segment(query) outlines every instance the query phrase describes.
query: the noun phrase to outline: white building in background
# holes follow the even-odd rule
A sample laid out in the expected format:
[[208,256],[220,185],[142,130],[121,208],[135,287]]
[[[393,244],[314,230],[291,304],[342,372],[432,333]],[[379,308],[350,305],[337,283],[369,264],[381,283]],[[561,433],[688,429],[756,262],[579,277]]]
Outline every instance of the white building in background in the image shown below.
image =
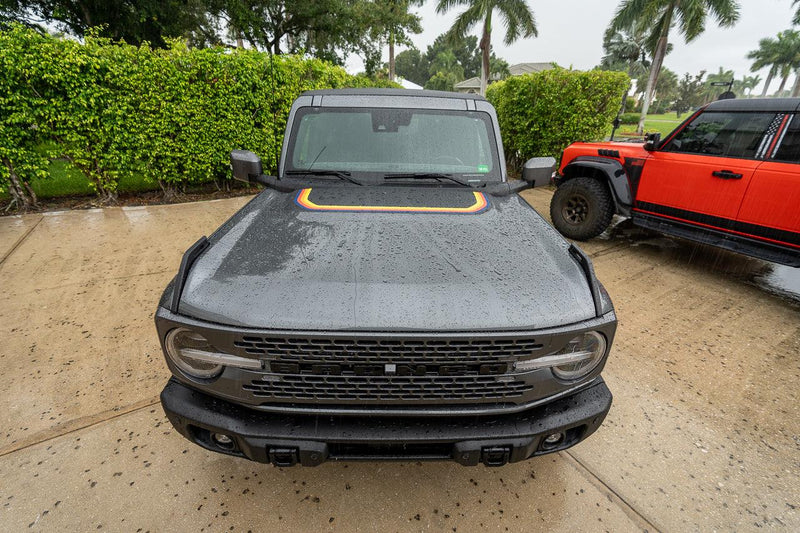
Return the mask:
[[404,89],[420,90],[424,88],[423,87],[405,79],[398,77],[397,82],[401,84]]
[[[536,72],[540,72],[554,68],[553,62],[527,62],[510,65],[509,70],[510,76],[516,76]],[[458,83],[454,85],[455,92],[478,94],[480,91],[480,77],[473,77]]]

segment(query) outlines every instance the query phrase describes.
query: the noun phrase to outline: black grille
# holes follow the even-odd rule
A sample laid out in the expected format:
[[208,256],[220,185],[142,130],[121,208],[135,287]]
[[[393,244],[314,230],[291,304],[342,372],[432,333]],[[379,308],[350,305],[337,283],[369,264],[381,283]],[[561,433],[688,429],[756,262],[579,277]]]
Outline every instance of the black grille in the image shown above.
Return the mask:
[[294,375],[281,377],[273,380],[254,380],[249,384],[244,384],[243,389],[250,392],[256,397],[270,400],[289,401],[295,400],[334,403],[338,401],[426,401],[437,402],[442,400],[482,402],[516,398],[532,390],[532,386],[520,381],[502,382],[491,376],[465,376],[451,377],[429,376],[400,377],[394,376],[320,376]]
[[532,390],[532,386],[511,373],[514,361],[541,354],[546,348],[534,337],[454,338],[385,337],[369,338],[355,335],[351,337],[277,336],[243,336],[234,341],[235,350],[242,354],[267,359],[266,376],[243,384],[243,391],[264,402],[315,402],[329,404],[353,402],[402,403],[438,403],[444,401],[464,403],[493,403],[518,400]]

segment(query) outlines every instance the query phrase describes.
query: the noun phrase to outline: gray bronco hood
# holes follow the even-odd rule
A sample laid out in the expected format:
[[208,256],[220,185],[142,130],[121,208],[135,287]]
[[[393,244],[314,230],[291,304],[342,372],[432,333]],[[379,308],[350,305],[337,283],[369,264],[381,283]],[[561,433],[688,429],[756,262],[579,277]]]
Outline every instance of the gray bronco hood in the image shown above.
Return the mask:
[[494,197],[463,188],[441,187],[320,186],[287,194],[266,189],[210,236],[210,244],[191,269],[180,300],[180,313],[211,322],[245,327],[288,330],[455,331],[540,329],[583,321],[595,316],[594,302],[584,273],[568,251],[569,244],[517,195]]

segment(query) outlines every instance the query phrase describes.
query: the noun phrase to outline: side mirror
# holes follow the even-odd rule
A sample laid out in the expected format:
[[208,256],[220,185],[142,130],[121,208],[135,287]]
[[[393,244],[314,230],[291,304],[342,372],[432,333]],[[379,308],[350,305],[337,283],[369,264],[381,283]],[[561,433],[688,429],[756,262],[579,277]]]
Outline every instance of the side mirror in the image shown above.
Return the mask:
[[250,151],[242,150],[233,150],[230,155],[232,172],[235,179],[248,183],[256,182],[257,178],[262,175],[263,171],[261,160],[256,154]]
[[645,136],[645,140],[644,149],[649,152],[657,150],[659,147],[661,137],[661,133],[655,132],[657,133],[652,133]]
[[533,187],[548,185],[556,168],[556,160],[552,157],[536,157],[528,160],[524,165],[522,175],[522,179]]

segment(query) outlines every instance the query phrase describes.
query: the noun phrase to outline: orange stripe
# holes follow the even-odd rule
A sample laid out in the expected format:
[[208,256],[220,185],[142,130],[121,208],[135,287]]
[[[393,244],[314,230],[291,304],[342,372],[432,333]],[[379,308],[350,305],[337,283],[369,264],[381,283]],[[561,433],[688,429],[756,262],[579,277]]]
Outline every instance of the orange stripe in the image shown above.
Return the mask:
[[435,213],[469,214],[479,212],[487,207],[488,202],[483,193],[477,192],[473,192],[475,199],[475,203],[467,207],[431,207],[409,206],[372,206],[350,205],[320,205],[312,202],[309,198],[312,188],[301,189],[295,201],[303,207],[310,210],[323,211],[377,212]]

